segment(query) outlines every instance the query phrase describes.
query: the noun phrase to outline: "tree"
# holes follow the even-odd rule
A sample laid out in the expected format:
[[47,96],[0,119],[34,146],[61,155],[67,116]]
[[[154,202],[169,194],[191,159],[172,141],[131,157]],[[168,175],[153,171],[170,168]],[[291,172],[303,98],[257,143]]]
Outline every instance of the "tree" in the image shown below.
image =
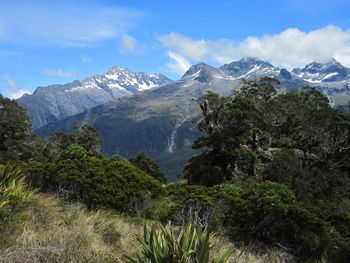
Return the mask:
[[32,154],[33,150],[32,143],[35,137],[31,132],[31,125],[27,118],[25,114],[25,109],[19,106],[16,101],[5,98],[0,94],[0,163],[4,163],[19,160],[29,160],[33,156]]
[[87,125],[82,125],[84,126],[76,126],[75,128],[75,132],[73,136],[74,140],[74,143],[83,147],[89,152],[92,153],[100,153],[101,149],[102,139],[96,130],[91,126]]
[[[328,191],[327,198],[340,192],[340,186],[344,187],[343,194],[349,186],[350,119],[348,115],[332,108],[329,104],[327,98],[315,89],[308,87],[288,93],[279,94],[271,89],[279,82],[269,78],[264,78],[259,81],[242,81],[243,86],[240,92],[237,92],[235,97],[224,97],[212,92],[207,93],[204,97],[196,100],[202,111],[203,118],[198,124],[198,129],[204,134],[193,143],[193,148],[202,150],[202,154],[193,157],[184,169],[184,176],[191,184],[201,184],[209,186],[231,180],[236,177],[252,177],[261,178],[265,169],[271,170],[271,162],[278,159],[276,154],[285,149],[292,150],[284,153],[283,160],[294,160],[301,165],[300,178],[290,178],[294,183],[303,181],[308,176],[314,180],[311,185],[319,187],[318,192],[324,194]],[[281,160],[282,169],[289,169],[286,164],[290,165],[294,162],[285,162]],[[279,170],[278,175],[269,175],[269,179],[281,176],[283,172]],[[310,189],[302,192],[314,193]]]
[[82,147],[87,151],[89,155],[99,155],[101,150],[102,139],[96,130],[92,126],[86,125],[81,126],[74,126],[75,132],[70,134],[59,131],[50,134],[47,140],[47,144],[45,145],[44,150],[47,156],[49,156],[49,160],[57,160],[63,151],[67,150],[71,145],[74,145]]
[[247,96],[248,95],[252,95],[252,96],[257,98],[261,98],[265,101],[267,101],[276,96],[277,92],[275,88],[275,86],[280,84],[280,82],[276,79],[271,77],[265,76],[266,77],[262,77],[259,81],[242,79],[241,82],[241,87],[240,92]]
[[[260,84],[254,81],[252,82],[246,81],[243,92],[239,92],[235,97],[223,97],[210,91],[202,98],[196,100],[202,111],[203,118],[198,125],[199,130],[205,134],[195,141],[193,145],[193,149],[201,149],[204,153],[191,159],[184,171],[184,175],[190,183],[200,183],[208,186],[230,180],[242,172],[252,176],[256,176],[256,172],[257,152],[264,143],[268,125],[266,124],[262,114],[267,98],[271,97],[274,92],[270,91],[272,79],[263,79]],[[259,98],[256,94],[264,94],[261,99],[263,103],[256,103]],[[252,87],[250,92],[248,88],[249,84]],[[260,88],[266,92],[260,92]]]
[[132,164],[149,175],[163,183],[166,183],[166,179],[164,174],[160,169],[160,168],[157,163],[156,163],[145,155],[142,151],[141,153],[140,153],[136,156],[129,159],[130,163]]

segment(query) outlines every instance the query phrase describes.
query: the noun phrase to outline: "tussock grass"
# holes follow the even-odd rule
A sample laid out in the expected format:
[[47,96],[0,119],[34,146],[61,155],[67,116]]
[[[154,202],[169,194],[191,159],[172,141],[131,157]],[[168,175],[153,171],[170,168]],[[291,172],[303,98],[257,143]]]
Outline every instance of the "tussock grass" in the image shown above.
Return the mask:
[[[123,253],[135,258],[141,249],[137,239],[143,232],[143,227],[146,222],[137,218],[131,218],[108,211],[89,211],[82,205],[78,203],[67,203],[53,196],[36,193],[26,207],[12,214],[11,218],[0,223],[0,263],[7,263],[113,263],[123,262]],[[278,254],[273,252],[262,255],[257,255],[247,250],[241,250],[234,247],[231,243],[224,239],[216,238],[214,242],[213,255],[219,255],[233,247],[234,251],[228,262],[242,263],[283,262]]]
[[141,226],[121,216],[105,211],[89,211],[82,205],[78,203],[65,203],[51,196],[38,194],[27,208],[17,214],[8,222],[2,228],[0,235],[1,244],[0,253],[0,262],[6,263],[27,262],[50,262],[55,263],[62,262],[107,262],[118,262],[118,255],[120,255],[125,251],[132,252],[136,249],[131,245],[137,233],[141,232]]

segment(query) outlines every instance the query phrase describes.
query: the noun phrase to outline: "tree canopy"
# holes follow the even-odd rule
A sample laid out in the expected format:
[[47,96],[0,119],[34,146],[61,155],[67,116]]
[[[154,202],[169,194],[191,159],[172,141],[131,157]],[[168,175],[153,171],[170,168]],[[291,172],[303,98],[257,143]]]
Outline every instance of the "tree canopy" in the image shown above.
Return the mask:
[[32,144],[33,136],[31,133],[31,125],[27,118],[25,114],[25,109],[19,106],[16,101],[5,98],[0,94],[0,163],[5,163],[9,161],[20,160],[27,160],[31,158],[32,154]]
[[[192,158],[184,170],[184,176],[190,183],[201,184],[209,186],[229,181],[239,177],[246,177],[263,178],[280,182],[296,188],[295,182],[307,181],[311,189],[319,195],[336,196],[339,191],[345,191],[349,189],[350,153],[350,116],[331,107],[326,97],[313,88],[309,87],[287,93],[279,93],[273,88],[279,81],[269,78],[264,78],[259,81],[242,80],[242,87],[235,96],[225,97],[212,92],[208,93],[197,101],[202,111],[203,118],[198,124],[198,128],[204,134],[193,143],[193,148],[202,150],[202,154]],[[290,177],[286,176],[282,177],[283,172],[281,167],[290,173]]]

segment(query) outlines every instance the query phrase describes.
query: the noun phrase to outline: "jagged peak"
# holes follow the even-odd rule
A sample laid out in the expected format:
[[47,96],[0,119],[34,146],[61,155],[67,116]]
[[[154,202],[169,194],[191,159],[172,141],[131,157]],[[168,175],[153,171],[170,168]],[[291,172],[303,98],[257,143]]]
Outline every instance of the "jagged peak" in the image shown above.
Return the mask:
[[268,62],[252,57],[244,57],[237,61],[234,61],[228,64],[226,64],[219,68],[221,68],[226,70],[239,69],[246,69],[251,68],[255,66],[258,66],[275,68],[273,65]]
[[327,82],[338,81],[344,80],[349,78],[350,74],[350,69],[345,67],[339,62],[333,58],[327,62],[323,63],[317,62],[315,61],[308,64],[303,68],[297,68],[291,71],[299,77],[307,81],[315,83]]
[[341,66],[341,63],[334,58],[333,58],[326,64],[340,64]]
[[318,70],[323,69],[323,70],[334,66],[338,68],[345,68],[341,63],[336,60],[336,59],[333,58],[327,62],[323,63],[315,61],[312,62],[307,64],[304,68],[300,69],[298,68],[294,70],[314,70],[314,69]]
[[128,69],[123,67],[117,66],[112,66],[106,73],[106,75],[111,75],[122,72],[132,72]]
[[216,70],[217,69],[207,64],[203,63],[199,63],[199,64],[194,65],[189,68],[182,77],[182,79],[187,78],[193,76],[202,72],[210,72],[214,70]]

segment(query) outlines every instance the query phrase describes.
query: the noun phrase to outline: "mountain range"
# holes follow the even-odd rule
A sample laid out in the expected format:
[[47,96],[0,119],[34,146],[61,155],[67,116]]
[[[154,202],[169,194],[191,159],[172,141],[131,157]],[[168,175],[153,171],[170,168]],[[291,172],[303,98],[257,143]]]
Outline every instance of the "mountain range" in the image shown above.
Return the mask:
[[[35,131],[39,136],[44,136],[59,129],[70,133],[75,125],[89,124],[94,126],[104,139],[103,152],[107,155],[119,154],[128,157],[133,156],[142,151],[157,161],[165,172],[170,180],[174,180],[176,174],[181,173],[183,167],[187,160],[196,153],[190,146],[200,134],[192,121],[200,117],[200,111],[198,105],[192,100],[199,97],[209,90],[225,95],[231,95],[233,90],[238,89],[241,79],[258,79],[263,76],[276,77],[281,83],[277,88],[287,91],[298,89],[304,86],[313,86],[326,95],[334,106],[343,107],[350,102],[350,71],[335,60],[322,64],[314,62],[301,69],[295,69],[290,71],[276,67],[269,63],[251,58],[242,59],[219,67],[213,67],[203,63],[192,66],[179,80],[171,81],[165,77],[161,79],[167,83],[158,82],[160,86],[138,92],[132,96],[123,96],[64,119],[48,123]],[[119,74],[121,70],[127,72],[124,68],[114,67],[114,76]],[[49,86],[51,90],[56,86]],[[22,103],[23,97],[18,101]]]
[[171,80],[161,74],[135,73],[125,68],[114,66],[108,70],[104,75],[96,75],[86,78],[81,81],[77,80],[64,85],[52,85],[45,87],[38,87],[32,95],[27,94],[18,99],[19,104],[23,106],[27,109],[27,114],[32,123],[34,128],[41,127],[48,123],[57,121],[84,111],[88,109],[120,97],[129,96],[148,89],[164,84],[169,83]]

